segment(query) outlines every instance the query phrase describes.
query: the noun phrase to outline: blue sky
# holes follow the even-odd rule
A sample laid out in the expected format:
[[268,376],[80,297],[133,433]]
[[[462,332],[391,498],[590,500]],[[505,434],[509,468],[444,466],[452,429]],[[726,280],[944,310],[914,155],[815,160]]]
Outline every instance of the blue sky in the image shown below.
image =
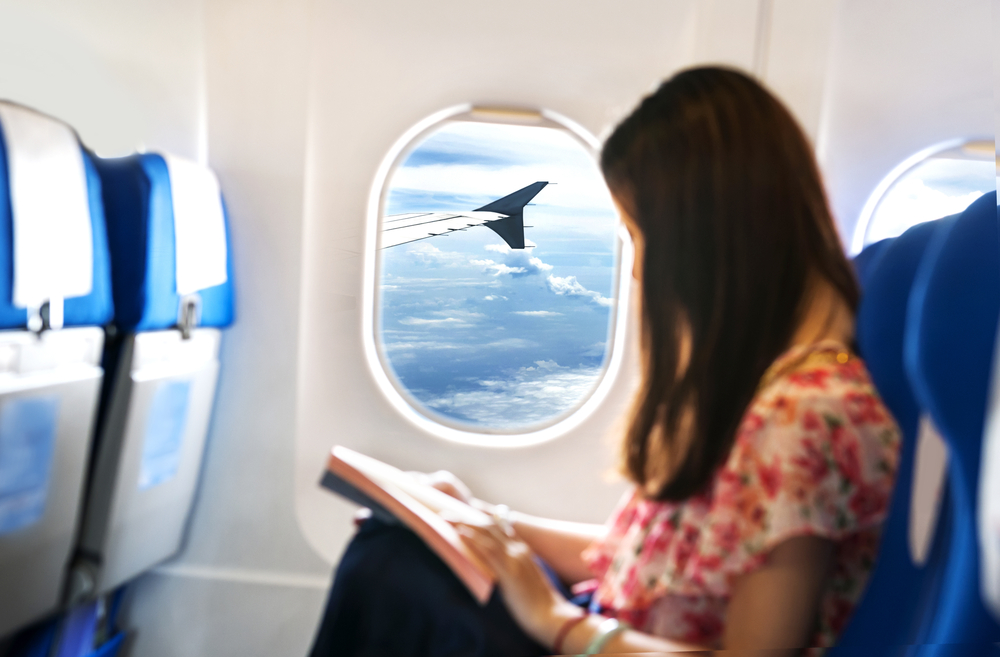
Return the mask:
[[595,161],[577,140],[565,131],[547,128],[449,121],[419,144],[390,178],[384,215],[421,211],[472,210],[538,180],[552,181],[525,210],[526,238],[537,244],[536,249],[512,250],[493,232],[484,226],[382,250],[380,324],[381,352],[396,378],[424,410],[474,428],[515,431],[539,425],[576,407],[597,384],[604,363],[615,302],[613,289],[617,247],[617,217]]

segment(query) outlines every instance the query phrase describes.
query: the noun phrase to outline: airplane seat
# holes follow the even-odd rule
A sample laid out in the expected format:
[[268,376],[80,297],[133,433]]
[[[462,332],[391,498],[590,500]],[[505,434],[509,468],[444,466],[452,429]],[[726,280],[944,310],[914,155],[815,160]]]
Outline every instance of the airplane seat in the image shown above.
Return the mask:
[[934,593],[946,555],[943,544],[945,519],[939,517],[926,561],[920,564],[914,562],[909,545],[909,529],[921,409],[907,379],[903,362],[903,343],[910,292],[919,263],[934,235],[955,221],[955,216],[916,225],[898,237],[880,241],[868,247],[853,261],[864,291],[857,315],[857,344],[879,393],[898,423],[902,436],[896,482],[887,519],[884,525],[876,565],[862,597],[832,654],[856,655],[858,649],[877,650],[876,655],[903,653],[906,645],[914,642]]
[[100,362],[105,325],[113,316],[109,258],[100,180],[90,155],[82,148],[73,129],[60,121],[12,103],[0,102],[0,639],[59,609],[65,572],[71,558],[103,374]]
[[894,238],[888,238],[869,245],[862,250],[858,255],[853,258],[852,262],[854,269],[862,290],[866,287],[870,274],[879,258],[886,249],[894,240]]
[[215,393],[219,364],[220,329],[232,324],[234,314],[231,259],[228,252],[228,232],[225,210],[215,175],[207,168],[173,156],[148,153],[96,162],[101,177],[107,216],[116,315],[105,352],[105,369],[110,373],[103,394],[95,454],[69,598],[76,601],[108,592],[178,552],[197,484]]
[[[994,357],[989,404],[983,441],[983,448],[979,490],[979,523],[983,593],[989,608],[996,619],[1000,621],[1000,357]],[[1000,206],[997,207],[998,221],[1000,223]]]
[[920,641],[925,644],[963,644],[985,648],[1000,639],[1000,626],[986,609],[981,585],[976,510],[986,410],[1000,311],[1000,238],[996,210],[996,192],[990,192],[973,203],[946,229],[935,235],[918,270],[910,297],[904,346],[904,362],[918,402],[926,408],[949,448],[948,468],[950,517],[948,557],[942,575],[941,587]]

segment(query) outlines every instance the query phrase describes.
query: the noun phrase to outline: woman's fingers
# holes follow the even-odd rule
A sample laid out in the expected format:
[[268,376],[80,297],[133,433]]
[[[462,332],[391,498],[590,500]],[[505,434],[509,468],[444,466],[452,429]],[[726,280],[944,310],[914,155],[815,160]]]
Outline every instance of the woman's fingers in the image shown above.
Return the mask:
[[484,526],[476,526],[465,524],[463,525],[474,529],[479,534],[487,534],[491,537],[493,541],[509,550],[512,545],[523,543],[515,536],[508,535],[502,528],[492,523]]
[[493,523],[482,527],[469,525],[464,526],[472,528],[477,536],[481,536],[509,556],[514,556],[520,553],[527,546],[515,536],[510,536],[502,529]]
[[512,539],[505,531],[495,524],[492,523],[482,528],[485,532],[490,534],[494,541],[506,548],[512,540]]
[[483,549],[497,555],[498,557],[506,552],[506,546],[500,537],[491,530],[491,526],[482,527],[465,524],[458,524],[458,531],[465,537]]
[[509,561],[517,551],[511,549],[511,545],[514,541],[508,537],[500,530],[492,525],[484,527],[463,524],[459,526],[459,531],[467,541],[475,544],[480,550],[489,554],[490,558],[506,571],[510,570]]
[[483,527],[458,524],[457,529],[471,552],[482,560],[495,574],[497,583],[503,594],[504,603],[511,612],[518,624],[537,639],[546,635],[546,619],[551,617],[550,611],[562,600],[536,563],[528,546],[518,539],[509,537],[494,525]]
[[445,493],[468,504],[474,499],[470,489],[457,477],[449,471],[441,470],[428,474],[423,475],[423,482]]
[[457,529],[466,546],[490,568],[499,579],[504,580],[507,574],[507,565],[504,558],[503,549],[487,536],[477,532],[477,528],[466,525],[458,525]]

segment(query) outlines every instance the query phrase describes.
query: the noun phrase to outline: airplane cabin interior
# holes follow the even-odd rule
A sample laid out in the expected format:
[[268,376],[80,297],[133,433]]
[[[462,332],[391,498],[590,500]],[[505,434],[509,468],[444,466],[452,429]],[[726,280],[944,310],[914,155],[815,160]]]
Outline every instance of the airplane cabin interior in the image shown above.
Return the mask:
[[986,655],[1000,649],[1000,226],[996,189],[1000,174],[1000,0],[509,0],[505,2],[289,0],[0,0],[0,655],[7,657],[310,656],[339,561],[360,523],[358,508],[378,504],[329,480],[334,445],[408,472],[450,471],[494,508],[583,523],[603,524],[630,486],[616,470],[618,442],[643,375],[639,289],[632,275],[636,252],[600,167],[602,144],[641,99],[679,71],[705,65],[737,69],[763,85],[790,110],[815,154],[839,239],[861,289],[854,345],[900,432],[898,468],[871,576],[831,655]]

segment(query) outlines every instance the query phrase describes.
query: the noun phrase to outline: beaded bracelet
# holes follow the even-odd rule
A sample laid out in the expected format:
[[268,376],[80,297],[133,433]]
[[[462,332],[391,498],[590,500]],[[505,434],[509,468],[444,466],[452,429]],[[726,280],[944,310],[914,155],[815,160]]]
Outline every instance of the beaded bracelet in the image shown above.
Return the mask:
[[621,622],[614,618],[608,618],[599,625],[597,634],[586,647],[585,655],[593,655],[600,654],[606,644],[615,636],[631,628],[627,623]]
[[562,644],[565,639],[573,628],[580,623],[588,618],[590,614],[584,613],[577,617],[566,620],[559,631],[553,644],[553,654],[556,655],[562,654]]

